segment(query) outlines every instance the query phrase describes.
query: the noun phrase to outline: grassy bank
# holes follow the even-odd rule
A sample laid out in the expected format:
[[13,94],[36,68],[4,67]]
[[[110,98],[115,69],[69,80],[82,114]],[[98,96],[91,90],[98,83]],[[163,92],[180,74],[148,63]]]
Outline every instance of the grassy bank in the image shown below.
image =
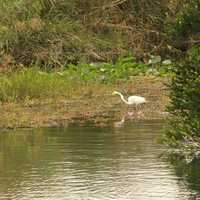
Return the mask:
[[33,68],[29,69],[24,69],[14,73],[1,75],[0,78],[1,85],[0,86],[0,101],[3,102],[26,102],[26,101],[39,98],[39,99],[48,98],[53,98],[57,96],[63,96],[67,97],[72,89],[71,83],[66,77],[61,75],[57,73],[48,73],[40,70],[36,68]]
[[162,61],[160,57],[153,57],[149,60],[149,64],[135,62],[134,57],[128,57],[124,58],[120,58],[114,63],[94,63],[86,64],[82,63],[78,65],[70,64],[61,68],[52,70],[40,70],[40,68],[33,66],[26,68],[19,69],[15,71],[11,70],[6,73],[0,74],[0,102],[22,102],[34,99],[37,99],[63,97],[67,98],[76,90],[77,86],[83,85],[100,84],[108,84],[106,85],[115,84],[121,82],[126,82],[126,83],[134,81],[136,76],[150,76],[161,77],[170,76],[170,71],[173,65],[170,60],[166,60]]
[[[70,123],[76,122],[83,123],[89,121],[98,125],[102,125],[110,123],[114,121],[120,121],[122,117],[129,112],[133,112],[133,116],[126,116],[127,120],[156,119],[162,119],[166,117],[165,106],[168,101],[167,92],[164,83],[168,82],[168,78],[153,76],[134,76],[133,80],[125,82],[126,81],[118,81],[114,83],[109,83],[95,82],[91,83],[85,82],[71,81],[59,73],[53,73],[47,74],[43,72],[32,70],[18,74],[12,75],[12,80],[9,84],[9,78],[4,80],[7,88],[2,94],[2,84],[1,87],[1,102],[0,109],[1,113],[0,118],[0,128],[37,127],[66,126]],[[112,96],[113,90],[119,90],[127,96],[133,94],[140,95],[146,97],[149,102],[145,105],[143,105],[139,111],[135,112],[134,107],[128,107],[122,103],[118,96]],[[29,79],[30,74],[35,76],[33,79]]]

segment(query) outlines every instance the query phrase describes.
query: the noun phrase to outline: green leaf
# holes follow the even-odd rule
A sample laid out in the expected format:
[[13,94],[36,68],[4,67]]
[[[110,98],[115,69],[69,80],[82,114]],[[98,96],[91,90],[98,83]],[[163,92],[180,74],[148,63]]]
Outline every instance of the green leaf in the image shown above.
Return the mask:
[[149,60],[148,64],[156,64],[161,62],[161,56],[157,55],[159,56],[153,56],[153,54]]
[[173,62],[169,59],[165,60],[162,62],[162,64],[167,65],[173,64],[171,63]]

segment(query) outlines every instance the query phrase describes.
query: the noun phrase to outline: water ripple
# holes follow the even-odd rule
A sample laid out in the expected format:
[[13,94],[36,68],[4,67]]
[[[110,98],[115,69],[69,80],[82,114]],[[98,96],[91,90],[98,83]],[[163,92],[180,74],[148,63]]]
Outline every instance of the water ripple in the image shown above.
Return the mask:
[[178,176],[176,169],[179,165],[173,166],[159,156],[165,148],[155,142],[163,123],[146,122],[132,125],[127,125],[119,130],[107,129],[102,129],[94,127],[81,127],[83,128],[72,127],[68,129],[45,129],[41,131],[35,130],[34,134],[27,131],[22,131],[18,134],[9,133],[0,138],[0,200],[91,200],[158,200],[177,200],[200,199],[200,192],[197,188],[200,186],[200,182],[196,180],[191,184],[187,183],[183,176]]

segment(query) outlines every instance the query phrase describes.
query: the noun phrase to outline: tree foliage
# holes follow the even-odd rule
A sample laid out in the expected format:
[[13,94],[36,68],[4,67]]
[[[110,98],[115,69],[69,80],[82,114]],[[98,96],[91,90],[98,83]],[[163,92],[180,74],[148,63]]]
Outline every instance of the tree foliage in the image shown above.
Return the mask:
[[200,44],[200,1],[198,0],[187,0],[181,4],[181,9],[178,10],[175,16],[175,20],[174,22],[170,22],[167,27],[169,36],[173,42],[175,47],[185,51],[190,48],[194,45],[196,45]]
[[[145,58],[152,54],[166,57],[172,50],[171,46],[178,48],[183,45],[187,47],[184,42],[188,40],[198,40],[199,28],[199,1],[181,0],[175,0],[171,1],[167,0],[103,0],[101,1],[93,0],[5,0],[0,2],[0,62],[1,66],[6,66],[9,64],[18,64],[28,65],[35,63],[41,66],[50,67],[58,67],[70,63],[77,63],[84,60],[89,62],[98,61],[111,61],[115,60],[120,56],[131,55],[139,59]],[[8,57],[11,58],[8,63]],[[171,45],[169,42],[171,38]]]
[[174,71],[175,75],[170,86],[171,92],[171,104],[168,109],[172,115],[170,123],[170,128],[166,135],[169,143],[175,145],[181,141],[185,141],[189,137],[196,138],[200,138],[200,47],[194,47],[188,51],[187,56],[184,62],[175,66]]
[[199,147],[193,144],[199,143],[200,135],[200,68],[200,49],[199,45],[200,41],[200,2],[197,0],[192,1],[186,0],[179,10],[175,22],[171,23],[168,27],[168,32],[171,40],[175,41],[174,46],[184,51],[188,50],[187,51],[186,55],[181,62],[177,63],[174,69],[174,77],[170,86],[171,94],[171,104],[168,109],[172,115],[170,126],[166,135],[167,143],[177,146],[178,143],[186,152],[186,149],[190,149],[194,153],[200,151],[195,148]]
[[4,67],[8,62],[4,62],[6,56],[12,57],[9,63],[28,65],[32,63],[36,63],[43,66],[49,66],[51,67],[64,65],[67,63],[76,63],[82,60],[93,61],[106,61],[115,60],[120,56],[131,54],[136,57],[141,58],[149,52],[158,52],[163,40],[160,33],[163,29],[163,21],[165,20],[167,8],[167,0],[142,1],[136,0],[104,0],[100,1],[94,0],[86,0],[84,1],[76,0],[6,0],[0,2],[0,36],[1,63]]

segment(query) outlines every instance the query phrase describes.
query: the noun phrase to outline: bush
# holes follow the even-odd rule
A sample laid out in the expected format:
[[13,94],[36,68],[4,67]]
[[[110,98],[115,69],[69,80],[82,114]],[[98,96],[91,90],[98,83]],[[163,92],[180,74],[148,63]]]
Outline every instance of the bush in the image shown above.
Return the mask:
[[[100,1],[94,0],[87,0],[83,1],[79,0],[6,0],[0,2],[0,63],[5,54],[12,57],[12,63],[18,64],[22,64],[27,66],[36,63],[41,66],[51,68],[60,66],[71,63],[76,64],[82,60],[90,62],[102,61],[106,62],[115,61],[120,56],[126,56],[130,54],[136,57],[141,58],[150,51],[154,54],[155,46],[161,44],[162,39],[159,33],[163,28],[163,22],[165,19],[167,6],[165,0],[141,1],[136,0],[122,1],[104,0]],[[6,66],[7,63],[2,63]]]
[[168,31],[169,36],[171,39],[173,44],[178,48],[185,51],[186,50],[190,48],[194,45],[198,43],[199,45],[200,35],[200,1],[198,0],[194,0],[183,3],[182,8],[178,13],[176,17],[175,22],[169,24],[167,33]]
[[167,143],[173,146],[187,146],[192,137],[196,141],[198,141],[200,137],[200,47],[194,47],[188,51],[186,59],[182,64],[177,64],[174,69],[175,74],[173,78],[170,86],[171,92],[171,104],[168,109],[172,116],[172,118],[169,124],[169,129],[166,134],[165,137]]

